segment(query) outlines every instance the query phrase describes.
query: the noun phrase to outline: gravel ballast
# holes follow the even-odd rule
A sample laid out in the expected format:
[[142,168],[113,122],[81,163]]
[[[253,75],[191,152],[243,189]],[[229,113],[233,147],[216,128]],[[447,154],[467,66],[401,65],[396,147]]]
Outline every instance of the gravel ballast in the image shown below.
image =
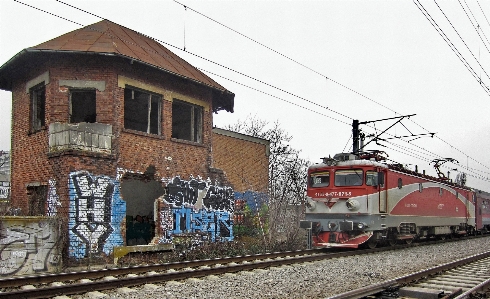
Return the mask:
[[[490,238],[480,238],[479,239],[467,240],[436,245],[416,246],[406,249],[359,256],[348,257],[268,269],[259,271],[243,272],[207,278],[185,280],[180,283],[170,282],[157,284],[158,288],[135,287],[136,292],[126,292],[108,291],[104,292],[111,298],[220,298],[224,299],[233,298],[324,298],[364,286],[405,275],[420,270],[451,262],[455,260],[490,250]],[[72,298],[86,298],[83,294]]]

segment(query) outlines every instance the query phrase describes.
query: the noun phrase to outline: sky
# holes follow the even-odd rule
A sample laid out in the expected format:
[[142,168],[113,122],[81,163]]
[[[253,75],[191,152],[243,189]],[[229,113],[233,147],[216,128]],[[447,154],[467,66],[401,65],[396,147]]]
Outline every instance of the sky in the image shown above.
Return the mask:
[[[431,160],[443,158],[455,158],[459,163],[445,163],[441,169],[454,180],[459,172],[466,172],[468,186],[490,192],[490,1],[407,1],[366,1],[362,0],[340,1],[257,1],[247,0],[225,1],[221,0],[137,1],[111,0],[102,1],[4,0],[0,2],[0,66],[22,50],[88,25],[107,19],[154,38],[235,94],[234,113],[222,111],[214,115],[214,125],[222,128],[251,117],[266,121],[271,125],[276,122],[291,136],[290,147],[301,151],[301,157],[317,163],[324,157],[352,150],[352,120],[364,122],[415,114],[395,125],[396,120],[388,120],[360,125],[365,135],[378,134],[387,129],[380,137],[386,141],[372,142],[364,149],[385,151],[391,160],[436,176]],[[11,92],[0,91],[0,150],[10,150]],[[408,138],[393,137],[435,133],[433,138],[427,135]],[[41,10],[25,6],[23,2]]]

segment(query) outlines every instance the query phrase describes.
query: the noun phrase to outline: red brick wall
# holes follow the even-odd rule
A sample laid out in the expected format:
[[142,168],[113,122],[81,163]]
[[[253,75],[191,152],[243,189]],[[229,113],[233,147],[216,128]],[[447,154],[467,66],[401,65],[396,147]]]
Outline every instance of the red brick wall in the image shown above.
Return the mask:
[[[250,139],[249,137],[229,132],[231,136],[224,135],[220,133],[213,132],[213,166],[223,170],[228,180],[233,187],[235,192],[255,191],[267,193],[268,177],[268,145],[267,141],[257,139],[257,142],[250,141],[242,138]],[[228,134],[226,131],[222,133]]]
[[[21,207],[24,214],[28,212],[26,185],[35,182],[47,184],[49,179],[56,179],[62,205],[67,199],[68,174],[73,171],[86,170],[96,175],[102,174],[115,177],[117,167],[137,172],[144,172],[150,164],[156,166],[157,177],[170,178],[178,175],[186,179],[191,175],[205,178],[209,176],[211,148],[212,108],[211,93],[207,88],[152,68],[135,63],[131,64],[129,60],[91,55],[66,55],[55,54],[42,57],[39,63],[31,63],[23,69],[23,76],[18,77],[13,87],[12,184],[11,207]],[[124,88],[118,87],[118,76],[125,76],[170,92],[180,94],[209,103],[210,110],[204,112],[203,125],[203,143],[199,144],[171,139],[172,114],[171,99],[164,97],[162,108],[162,135],[158,136],[124,130]],[[105,91],[96,91],[97,123],[113,124],[113,155],[102,158],[91,155],[82,155],[67,153],[60,155],[48,155],[48,128],[50,123],[57,122],[67,123],[69,119],[69,88],[59,85],[59,80],[74,80],[105,81]],[[29,116],[30,106],[29,94],[25,92],[27,82],[46,72],[49,71],[50,83],[46,85],[46,128],[33,134],[29,133],[30,120]]]

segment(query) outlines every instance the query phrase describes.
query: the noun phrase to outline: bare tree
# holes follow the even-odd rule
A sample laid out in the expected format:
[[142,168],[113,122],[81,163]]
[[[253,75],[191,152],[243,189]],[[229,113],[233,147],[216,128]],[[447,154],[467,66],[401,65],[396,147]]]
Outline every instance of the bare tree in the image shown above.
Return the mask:
[[276,120],[270,127],[268,122],[258,119],[254,116],[248,116],[244,121],[239,120],[236,124],[228,126],[226,129],[237,132],[264,139],[269,140],[270,144],[268,193],[269,197],[267,218],[263,224],[264,240],[271,246],[281,244],[282,248],[276,249],[294,249],[303,244],[302,236],[304,236],[304,232],[298,228],[299,221],[303,215],[303,204],[306,194],[307,167],[310,163],[306,160],[299,157],[300,151],[290,147],[289,142],[293,139],[280,125]]

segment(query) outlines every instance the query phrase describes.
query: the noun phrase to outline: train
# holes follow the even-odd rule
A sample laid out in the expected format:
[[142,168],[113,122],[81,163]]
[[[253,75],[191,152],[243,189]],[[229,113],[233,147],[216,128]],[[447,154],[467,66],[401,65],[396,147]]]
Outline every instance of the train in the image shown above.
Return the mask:
[[365,153],[340,153],[331,158],[323,158],[321,163],[309,166],[307,174],[308,178],[305,206],[305,219],[300,226],[309,230],[309,246],[317,248],[357,248],[362,247],[373,248],[381,244],[392,245],[399,243],[410,243],[414,240],[434,238],[444,239],[464,235],[471,235],[490,232],[490,193],[465,186],[465,179],[453,182],[443,175],[436,177],[413,171],[397,163],[387,163],[381,152],[374,151]]

